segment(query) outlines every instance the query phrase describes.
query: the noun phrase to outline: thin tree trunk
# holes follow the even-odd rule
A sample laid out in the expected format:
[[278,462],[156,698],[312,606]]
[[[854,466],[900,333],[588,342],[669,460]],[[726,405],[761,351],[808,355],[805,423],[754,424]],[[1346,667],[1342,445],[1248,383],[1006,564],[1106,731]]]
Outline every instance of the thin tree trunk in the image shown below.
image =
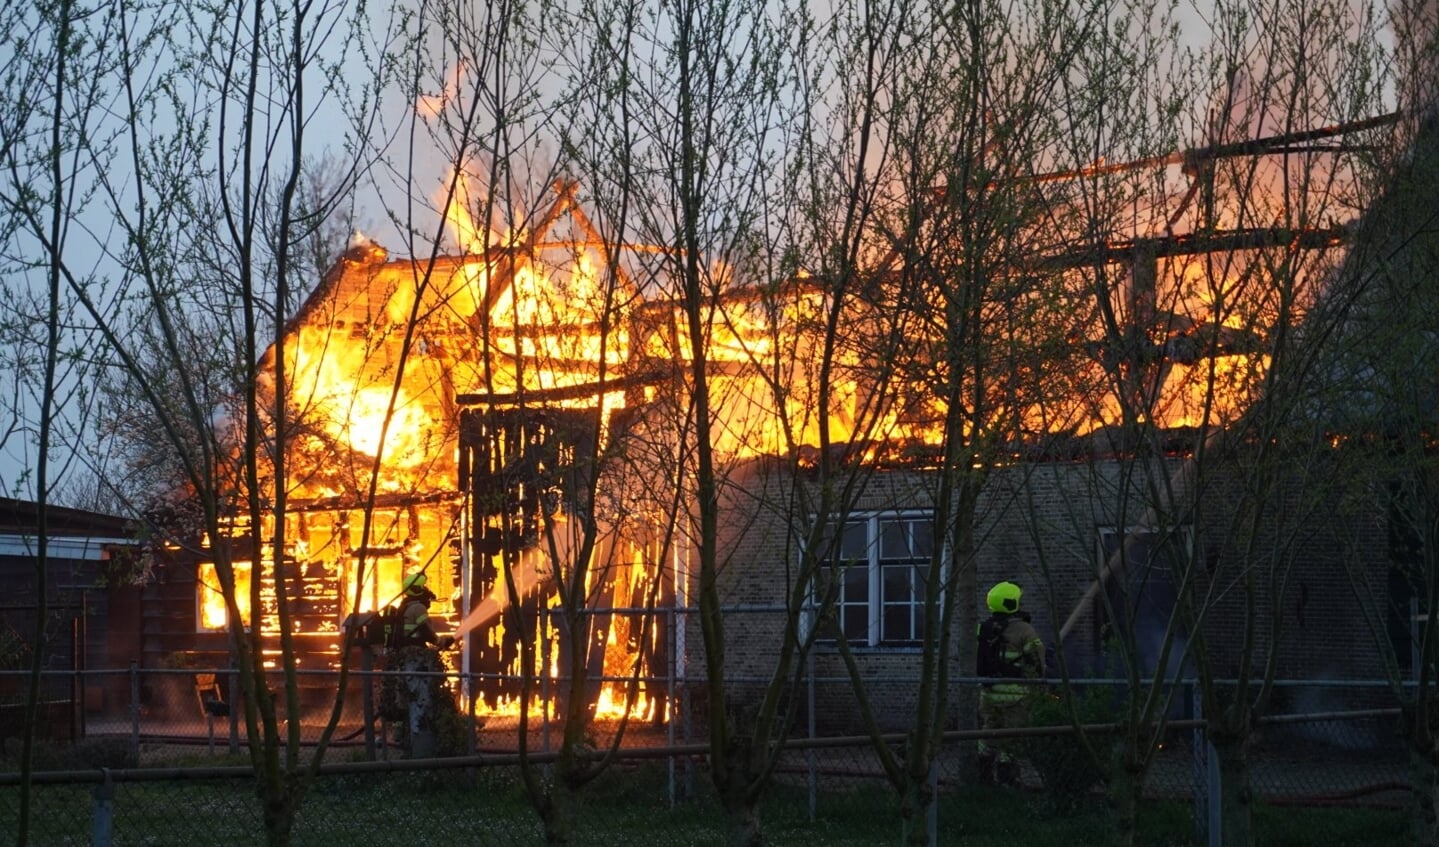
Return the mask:
[[[556,779],[540,810],[547,845],[567,845],[572,842],[576,820],[578,816],[578,793],[571,787],[568,773],[574,765],[565,763],[563,759],[556,763]],[[568,755],[562,752],[562,757]]]
[[[929,821],[930,813],[934,803],[934,785],[930,776],[917,780],[912,775],[901,797],[901,813],[904,829],[904,843],[913,847],[930,847]],[[925,770],[927,774],[932,774],[934,763],[930,758],[929,765]]]
[[288,847],[291,843],[296,811],[300,801],[294,794],[269,791],[264,806],[264,820],[266,831],[266,847]]
[[1410,825],[1413,843],[1422,847],[1439,847],[1439,801],[1439,766],[1436,762],[1432,748],[1424,749],[1411,742],[1409,749],[1409,768],[1411,787]]
[[754,753],[753,746],[756,742],[749,737],[731,735],[732,743],[728,746],[727,767],[718,777],[726,827],[726,844],[730,847],[762,847],[763,835],[754,793],[750,790],[752,783],[749,764]]
[[1241,845],[1248,847],[1254,844],[1252,793],[1249,764],[1247,755],[1248,743],[1247,736],[1235,739],[1212,738],[1218,758],[1220,786],[1219,797],[1212,800],[1219,802],[1223,841],[1224,845]]
[[1116,847],[1135,847],[1139,798],[1143,783],[1142,774],[1128,762],[1123,762],[1113,771],[1114,775],[1109,790],[1109,801],[1112,811],[1112,844]]
[[726,832],[726,844],[730,847],[762,847],[764,841],[757,810],[747,798],[741,797],[728,799],[725,804]]

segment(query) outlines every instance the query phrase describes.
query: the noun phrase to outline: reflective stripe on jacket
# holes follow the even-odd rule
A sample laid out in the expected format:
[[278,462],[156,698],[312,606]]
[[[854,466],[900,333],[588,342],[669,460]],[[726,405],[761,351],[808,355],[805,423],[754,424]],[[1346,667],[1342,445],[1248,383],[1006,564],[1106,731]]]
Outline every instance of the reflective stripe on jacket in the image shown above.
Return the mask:
[[[1042,679],[1045,674],[1044,644],[1034,627],[1022,617],[1014,616],[1009,618],[1002,634],[1002,646],[1000,658],[1005,666],[1015,668],[1017,677],[1031,679]],[[1013,705],[1026,698],[1035,687],[1015,682],[997,682],[983,686],[981,690],[981,702],[995,706]]]
[[428,610],[428,603],[418,599],[408,599],[402,610],[402,622],[400,644],[405,645],[414,645],[435,643],[437,639],[435,634],[429,623]]

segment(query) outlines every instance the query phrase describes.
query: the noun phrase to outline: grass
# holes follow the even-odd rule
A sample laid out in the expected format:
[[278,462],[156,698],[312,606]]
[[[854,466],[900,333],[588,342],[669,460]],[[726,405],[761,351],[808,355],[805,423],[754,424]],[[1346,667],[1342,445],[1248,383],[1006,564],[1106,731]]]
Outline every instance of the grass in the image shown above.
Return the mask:
[[[542,845],[542,832],[513,769],[440,771],[325,777],[312,789],[304,804],[292,841],[296,847],[425,845]],[[113,803],[114,843],[185,847],[263,844],[261,806],[250,782],[178,780],[160,783],[117,783]],[[672,808],[668,805],[668,772],[662,764],[614,770],[582,794],[577,845],[711,845],[724,843],[724,821],[704,774],[693,774],[691,798]],[[940,844],[970,847],[1013,847],[1017,844],[1104,844],[1111,830],[1106,811],[1098,798],[1062,812],[1038,795],[977,787],[941,793],[938,814]],[[827,791],[817,795],[816,820],[810,821],[808,793],[803,785],[777,784],[767,795],[760,813],[767,844],[783,847],[826,845],[837,847],[900,843],[901,825],[896,798],[876,783],[864,783],[847,791]],[[1392,810],[1263,808],[1256,809],[1256,842],[1265,845],[1369,845],[1407,841],[1404,813]],[[32,846],[90,844],[93,785],[37,786],[32,798]],[[1195,844],[1192,808],[1180,803],[1153,803],[1142,807],[1137,842],[1142,847]],[[18,788],[0,788],[0,832],[14,832],[18,818]]]
[[1271,808],[1260,806],[1255,813],[1256,843],[1270,847],[1310,847],[1321,844],[1331,847],[1369,847],[1382,844],[1402,844],[1412,842],[1406,812],[1365,808]]

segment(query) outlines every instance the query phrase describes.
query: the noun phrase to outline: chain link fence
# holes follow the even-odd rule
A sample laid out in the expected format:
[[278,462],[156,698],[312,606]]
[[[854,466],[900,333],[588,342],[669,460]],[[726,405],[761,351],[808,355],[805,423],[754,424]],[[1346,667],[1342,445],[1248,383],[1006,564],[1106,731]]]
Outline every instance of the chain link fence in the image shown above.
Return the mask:
[[[264,844],[262,808],[246,749],[246,733],[229,671],[130,671],[69,673],[45,680],[44,726],[38,726],[28,812],[30,844]],[[475,715],[471,756],[409,760],[365,693],[382,685],[383,674],[356,674],[320,774],[300,807],[293,844],[387,845],[399,838],[418,844],[542,844],[545,834],[523,787],[517,719],[503,714]],[[1245,751],[1258,831],[1301,838],[1310,830],[1326,843],[1343,843],[1342,826],[1353,826],[1371,844],[1379,832],[1404,841],[1409,786],[1396,709],[1382,706],[1386,687],[1359,683],[1284,683],[1287,704],[1356,707],[1268,716]],[[936,800],[929,826],[939,844],[1088,843],[1104,840],[1110,824],[1104,801],[1105,780],[1070,725],[1007,732],[1022,761],[1020,785],[1002,788],[978,784],[969,770],[977,740],[997,733],[948,732],[932,773]],[[575,796],[573,844],[709,844],[725,842],[725,818],[711,783],[701,720],[629,723],[617,762]],[[798,719],[758,811],[769,844],[898,844],[905,822],[898,797],[869,738],[813,731],[818,720]],[[1205,843],[1219,825],[1220,767],[1193,699],[1182,691],[1144,782],[1140,827],[1146,843]],[[21,812],[18,761],[20,733],[11,710],[0,727],[0,832],[16,831]],[[300,687],[300,714],[295,716],[303,753],[312,748],[335,702],[336,678],[319,674]],[[542,786],[552,778],[547,758],[559,740],[558,728],[542,709],[529,726],[528,763]],[[1112,725],[1092,724],[1084,735],[1103,755],[1117,738]],[[597,750],[616,740],[617,723],[597,720],[591,742]],[[903,735],[883,739],[902,755]]]

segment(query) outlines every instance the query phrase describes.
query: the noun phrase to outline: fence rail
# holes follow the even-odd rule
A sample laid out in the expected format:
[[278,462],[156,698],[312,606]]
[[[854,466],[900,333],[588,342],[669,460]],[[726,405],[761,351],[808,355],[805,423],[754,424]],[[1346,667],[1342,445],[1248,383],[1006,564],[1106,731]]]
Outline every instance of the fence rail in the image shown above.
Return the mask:
[[[263,824],[247,755],[242,709],[216,709],[206,690],[232,704],[237,687],[228,670],[129,670],[48,673],[41,686],[55,715],[69,718],[48,723],[49,738],[36,746],[30,784],[33,844],[126,844],[259,843]],[[331,844],[343,838],[355,847],[394,839],[358,831],[355,823],[399,799],[417,804],[435,834],[479,826],[485,844],[539,844],[544,840],[521,787],[521,766],[546,767],[560,734],[543,709],[528,725],[530,754],[520,759],[518,717],[499,713],[477,714],[474,754],[442,759],[406,759],[382,721],[368,723],[363,696],[346,696],[331,748],[296,825],[294,844]],[[1389,687],[1379,684],[1292,682],[1278,700],[1311,708],[1264,717],[1247,751],[1251,791],[1275,826],[1292,826],[1340,808],[1402,841],[1408,797],[1406,756]],[[957,729],[947,732],[934,769],[936,843],[956,843],[993,809],[1019,802],[1011,822],[1022,843],[1074,843],[1103,838],[1102,784],[1092,762],[1077,756],[1076,729],[1066,725],[989,732]],[[641,831],[664,843],[722,842],[723,815],[710,787],[703,723],[676,716],[670,722],[632,724],[625,729],[619,766],[584,806],[588,824],[576,843],[628,843]],[[761,813],[768,832],[790,833],[790,843],[869,843],[898,840],[901,808],[869,737],[812,731],[815,721],[796,720]],[[1205,843],[1218,838],[1219,767],[1193,700],[1180,690],[1145,781],[1146,817],[1172,819],[1164,843]],[[13,723],[24,689],[0,672],[0,831],[10,831],[19,816],[18,734],[24,725]],[[985,795],[966,770],[979,739],[1015,739],[1024,761],[1020,786],[999,796]],[[337,696],[334,675],[314,675],[296,727],[303,746],[313,746]],[[99,686],[109,695],[78,703],[54,696],[58,688],[81,690]],[[1091,739],[1110,739],[1123,725],[1102,721],[1082,727]],[[618,722],[596,722],[597,748],[615,739]],[[355,689],[377,684],[386,674],[355,672]],[[897,732],[881,739],[901,751],[906,738]],[[232,829],[248,836],[215,840]],[[1073,812],[1092,808],[1093,821]]]

